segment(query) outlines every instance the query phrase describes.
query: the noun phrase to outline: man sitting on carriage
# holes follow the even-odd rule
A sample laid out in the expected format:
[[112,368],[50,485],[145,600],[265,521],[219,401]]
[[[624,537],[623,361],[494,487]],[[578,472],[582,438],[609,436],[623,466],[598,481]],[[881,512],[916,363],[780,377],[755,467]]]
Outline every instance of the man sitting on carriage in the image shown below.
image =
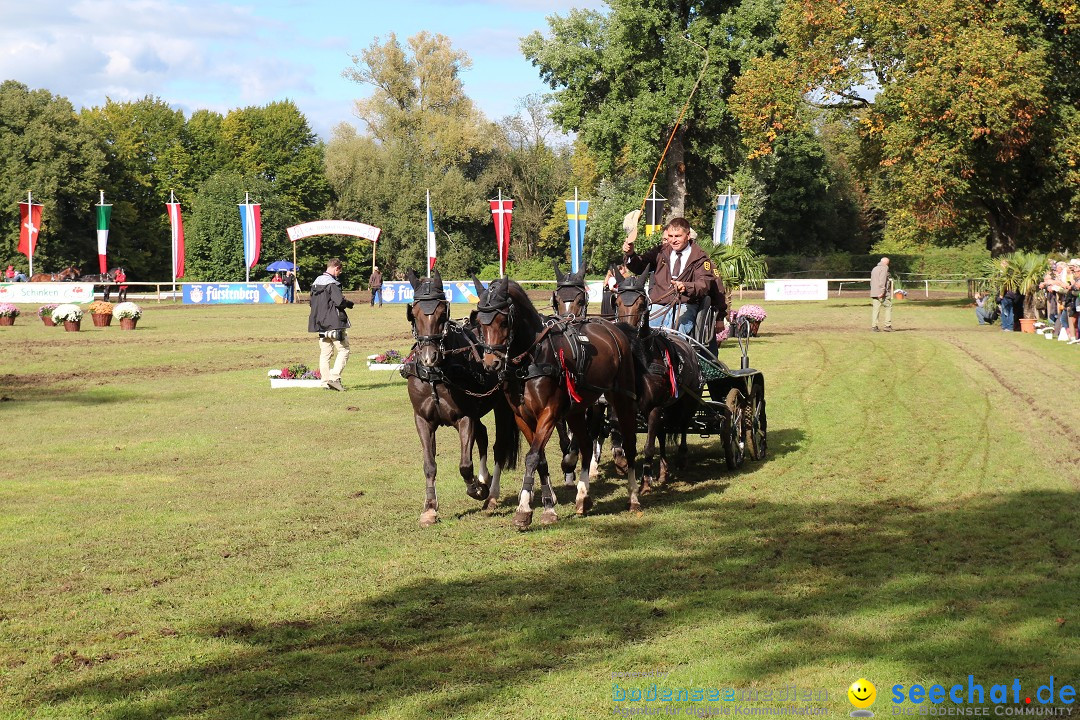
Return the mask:
[[709,295],[714,285],[714,271],[711,261],[701,248],[691,242],[691,227],[684,217],[675,217],[665,226],[661,245],[639,256],[634,250],[637,230],[636,218],[623,247],[623,264],[633,272],[639,274],[647,268],[654,269],[649,292],[650,302],[651,327],[673,327],[683,334],[692,334],[697,314],[703,299]]

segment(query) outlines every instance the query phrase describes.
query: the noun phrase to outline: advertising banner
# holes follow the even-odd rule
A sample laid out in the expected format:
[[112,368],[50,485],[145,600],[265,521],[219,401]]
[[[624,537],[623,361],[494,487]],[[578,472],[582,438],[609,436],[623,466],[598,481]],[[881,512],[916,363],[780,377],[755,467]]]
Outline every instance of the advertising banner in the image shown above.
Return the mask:
[[280,304],[285,302],[285,286],[280,283],[185,283],[182,287],[183,291],[182,295],[184,304]]
[[[475,305],[479,299],[475,291],[475,287],[472,281],[444,281],[443,284],[448,300],[453,303],[470,304]],[[383,283],[382,296],[384,303],[411,303],[413,299],[413,287],[407,282],[392,281]],[[599,305],[602,299],[603,281],[587,282],[589,302]]]
[[769,280],[764,282],[764,297],[765,301],[776,300],[828,300],[828,280],[791,279],[789,280]]
[[0,283],[0,302],[34,304],[88,303],[93,301],[94,283],[62,282],[53,283],[37,282],[33,283],[25,282],[17,283]]

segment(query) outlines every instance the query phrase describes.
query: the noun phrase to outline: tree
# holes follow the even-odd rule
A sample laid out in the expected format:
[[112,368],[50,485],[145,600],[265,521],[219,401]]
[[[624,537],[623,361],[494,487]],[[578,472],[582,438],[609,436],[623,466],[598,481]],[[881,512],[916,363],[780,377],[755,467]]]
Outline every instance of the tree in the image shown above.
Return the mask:
[[1030,0],[995,0],[978,4],[953,0],[921,0],[899,5],[878,0],[856,3],[845,0],[793,0],[786,5],[780,27],[786,50],[760,59],[739,81],[734,105],[755,155],[768,154],[782,134],[807,126],[814,105],[845,111],[859,123],[864,164],[873,170],[872,193],[888,214],[887,237],[911,232],[905,226],[935,238],[950,238],[976,215],[987,227],[988,247],[995,254],[1008,252],[1020,243],[1039,243],[1038,234],[1060,237],[1075,236],[1076,224],[1067,225],[1070,191],[1055,148],[1067,144],[1080,81],[1074,5]]
[[28,190],[33,192],[35,201],[43,204],[42,226],[35,253],[35,270],[57,269],[70,264],[88,269],[89,259],[96,256],[95,223],[92,206],[97,199],[105,157],[101,144],[87,129],[81,126],[70,102],[45,90],[30,90],[25,84],[6,80],[0,86],[0,231],[6,263],[26,268],[27,258],[16,252],[19,234],[19,216],[16,203],[26,201]]
[[678,131],[674,134],[666,160],[666,190],[673,215],[685,215],[688,195],[692,204],[707,205],[721,177],[734,171],[741,159],[736,123],[728,111],[726,99],[744,63],[772,47],[777,10],[772,0],[745,0],[741,3],[703,0],[611,0],[608,15],[590,10],[571,10],[566,17],[549,16],[550,38],[535,32],[522,40],[522,51],[556,92],[552,117],[565,131],[577,133],[598,159],[602,173],[611,177],[623,164],[630,173],[649,178],[702,69],[706,47],[710,60],[701,84]]

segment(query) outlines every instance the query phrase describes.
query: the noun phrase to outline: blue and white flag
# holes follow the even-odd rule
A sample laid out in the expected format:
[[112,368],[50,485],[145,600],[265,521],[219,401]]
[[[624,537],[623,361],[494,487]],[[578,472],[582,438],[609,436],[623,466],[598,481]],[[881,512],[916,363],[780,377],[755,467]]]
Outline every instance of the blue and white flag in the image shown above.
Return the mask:
[[713,238],[714,245],[729,245],[733,244],[735,220],[741,195],[731,193],[718,196],[714,221]]
[[566,206],[571,252],[571,273],[577,273],[583,262],[583,243],[585,235],[589,201],[577,201],[577,193],[575,190],[575,201],[566,201]]

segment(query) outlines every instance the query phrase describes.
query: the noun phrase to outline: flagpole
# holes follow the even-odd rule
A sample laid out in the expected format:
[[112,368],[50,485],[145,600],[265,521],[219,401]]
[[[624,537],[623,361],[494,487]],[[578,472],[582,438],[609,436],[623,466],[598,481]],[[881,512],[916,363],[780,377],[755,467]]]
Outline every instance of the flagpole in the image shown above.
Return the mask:
[[426,215],[424,219],[424,231],[427,265],[427,277],[431,278],[431,268],[432,264],[428,246],[430,242],[428,225],[428,220],[431,216],[430,203],[430,191],[429,188],[426,192]]
[[499,214],[497,226],[497,237],[499,248],[500,265],[501,275],[504,279],[506,276],[506,267],[507,261],[503,254],[504,242],[503,236],[504,228],[504,209],[502,204],[501,187],[498,188],[498,204]]
[[32,229],[33,229],[33,214],[32,191],[28,190],[28,219],[27,221],[29,225],[28,232],[29,266],[29,277],[33,277],[34,273],[33,266],[33,260],[34,248],[36,244]]
[[[175,220],[172,207],[169,207],[170,230],[171,262],[172,299],[175,301],[176,295],[176,284],[177,268],[176,264],[177,254],[175,224]],[[170,195],[169,206],[175,205],[175,198],[174,191],[170,188]]]

